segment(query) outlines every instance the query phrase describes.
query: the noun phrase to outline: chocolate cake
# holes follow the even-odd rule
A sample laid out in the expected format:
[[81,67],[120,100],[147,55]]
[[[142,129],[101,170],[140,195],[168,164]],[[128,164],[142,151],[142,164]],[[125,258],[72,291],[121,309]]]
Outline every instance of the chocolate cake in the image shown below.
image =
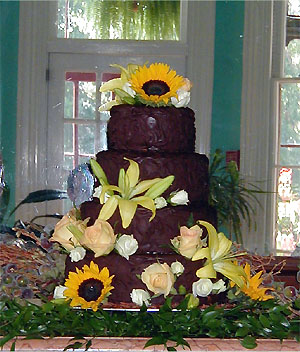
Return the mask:
[[191,84],[189,80],[178,75],[165,64],[157,63],[148,67],[131,64],[126,68],[116,65],[121,71],[121,76],[101,85],[100,92],[114,92],[115,99],[101,106],[100,110],[110,110],[110,118],[107,129],[108,150],[99,152],[87,165],[80,165],[72,171],[68,179],[68,194],[75,207],[56,225],[52,240],[60,243],[69,253],[66,263],[66,286],[59,289],[72,305],[97,310],[99,305],[104,303],[119,307],[161,305],[170,294],[176,304],[186,297],[192,306],[200,302],[221,301],[228,286],[228,279],[234,281],[240,288],[244,282],[245,272],[235,261],[236,256],[231,251],[232,242],[215,229],[217,222],[215,210],[209,206],[208,158],[195,152],[195,114],[188,106]]
[[[138,248],[135,254],[130,256],[129,261],[112,252],[107,256],[94,258],[92,252],[79,262],[73,263],[68,258],[66,268],[66,275],[77,268],[81,268],[92,260],[100,267],[106,266],[115,275],[114,284],[114,289],[109,297],[109,302],[131,302],[130,292],[134,289],[146,289],[145,284],[136,276],[141,274],[146,267],[157,262],[170,264],[177,260],[184,265],[185,271],[176,282],[176,290],[181,285],[185,287],[187,292],[191,292],[192,283],[198,279],[195,274],[200,262],[193,262],[175,253],[171,245],[171,239],[178,235],[180,226],[185,226],[191,217],[196,220],[201,219],[216,225],[216,217],[215,210],[208,205],[208,160],[206,156],[194,153],[195,141],[194,112],[188,108],[163,107],[159,108],[139,106],[121,105],[112,107],[107,132],[109,150],[97,153],[96,160],[103,169],[110,184],[117,185],[119,169],[128,167],[128,161],[124,157],[136,161],[139,166],[141,180],[151,179],[157,177],[163,178],[169,175],[174,175],[174,183],[161,195],[166,198],[173,192],[177,190],[185,190],[189,196],[189,205],[169,206],[157,210],[154,219],[149,222],[152,212],[139,206],[128,228],[123,228],[119,212],[117,210],[108,221],[112,226],[115,233],[133,235],[138,243]],[[88,226],[93,225],[98,216],[102,206],[96,197],[91,201],[85,202],[79,207],[82,219],[89,219]],[[96,183],[95,188],[100,184]]]

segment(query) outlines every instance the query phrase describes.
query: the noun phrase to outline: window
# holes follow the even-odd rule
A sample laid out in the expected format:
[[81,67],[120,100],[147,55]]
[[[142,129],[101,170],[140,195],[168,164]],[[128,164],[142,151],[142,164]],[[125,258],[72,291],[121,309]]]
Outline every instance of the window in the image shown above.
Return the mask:
[[110,39],[159,40],[180,40],[180,0],[132,1],[109,1],[105,0],[89,1],[63,0],[58,0],[57,37],[62,38]]
[[276,238],[276,249],[278,254],[288,254],[294,251],[298,244],[300,247],[300,104],[300,81],[299,77],[300,71],[300,0],[289,0],[287,4],[286,29],[286,38],[284,52],[284,63],[283,78],[276,80],[278,103],[279,122],[278,145],[278,151],[276,167],[277,181],[277,215]]
[[[296,45],[295,28],[295,13],[287,12],[287,8],[299,9],[299,1],[283,1],[245,2],[244,53],[241,128],[241,172],[251,182],[255,182],[268,193],[259,195],[260,205],[255,204],[256,214],[256,227],[250,230],[244,229],[244,240],[246,247],[260,254],[267,254],[290,255],[298,240],[298,223],[296,205],[298,201],[298,194],[297,190],[299,169],[299,162],[297,158],[299,138],[298,134],[299,114],[299,73],[295,76],[294,67],[284,64],[284,60],[299,60],[299,54],[291,55],[291,46]],[[293,15],[293,27],[288,19]],[[285,237],[279,234],[285,230]],[[289,208],[287,202],[291,203]]]

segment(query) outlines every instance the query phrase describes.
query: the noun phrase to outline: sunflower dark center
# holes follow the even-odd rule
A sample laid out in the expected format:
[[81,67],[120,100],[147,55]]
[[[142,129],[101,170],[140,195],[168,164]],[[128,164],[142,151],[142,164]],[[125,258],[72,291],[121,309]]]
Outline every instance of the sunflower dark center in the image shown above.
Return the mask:
[[101,295],[102,290],[104,286],[103,285],[101,281],[96,279],[91,278],[86,280],[81,283],[78,289],[78,295],[82,298],[86,300],[88,302],[92,301],[96,301]]
[[169,86],[163,81],[157,80],[149,80],[143,84],[142,88],[144,91],[148,96],[152,95],[156,95],[161,96],[169,92],[170,90]]

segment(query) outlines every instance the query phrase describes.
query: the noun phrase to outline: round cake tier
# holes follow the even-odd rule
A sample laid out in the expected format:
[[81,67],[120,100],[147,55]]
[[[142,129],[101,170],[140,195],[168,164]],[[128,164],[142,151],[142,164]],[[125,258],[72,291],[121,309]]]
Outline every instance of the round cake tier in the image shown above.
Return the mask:
[[[203,265],[204,260],[200,260],[194,262],[176,254],[164,255],[131,255],[128,260],[114,252],[106,256],[95,258],[92,253],[87,253],[84,259],[78,262],[71,262],[69,257],[67,258],[66,265],[66,278],[70,271],[76,272],[76,268],[81,269],[85,264],[89,265],[92,260],[98,265],[100,270],[104,267],[108,267],[110,275],[114,275],[112,282],[113,289],[108,299],[109,302],[116,303],[124,302],[128,304],[132,302],[130,295],[133,289],[142,289],[147,290],[146,286],[139,278],[145,268],[154,263],[160,262],[161,264],[166,263],[170,266],[173,262],[178,261],[184,266],[184,273],[178,277],[174,285],[175,289],[178,291],[180,285],[184,286],[187,292],[192,292],[192,283],[200,279],[195,274],[198,269]],[[211,295],[205,298],[200,298],[200,302],[208,304],[221,299],[223,295]],[[164,301],[163,295],[152,300],[151,304],[162,304]],[[173,302],[180,302],[185,296],[175,295]],[[154,294],[150,292],[152,296]]]
[[134,160],[139,164],[140,172],[140,180],[153,179],[159,177],[163,178],[171,175],[175,176],[174,182],[166,191],[163,196],[168,198],[171,192],[179,190],[185,190],[188,194],[190,203],[197,202],[207,203],[209,186],[208,183],[208,160],[206,156],[202,154],[192,153],[165,153],[149,152],[145,153],[132,151],[124,152],[110,150],[97,153],[96,159],[106,173],[109,183],[113,185],[117,185],[119,172],[121,168],[127,169],[130,163],[124,157]]
[[[142,207],[138,207],[131,223],[128,228],[123,229],[121,220],[118,209],[108,221],[112,226],[116,234],[133,234],[139,245],[137,253],[143,254],[148,253],[173,253],[170,240],[179,235],[179,230],[180,226],[186,226],[190,217],[193,216],[193,220],[204,220],[209,222],[216,226],[216,215],[215,210],[207,206],[200,206],[196,207],[184,206],[168,207],[156,210],[156,215],[153,220],[149,222],[152,212]],[[88,225],[92,225],[97,218],[101,208],[98,197],[90,202],[86,202],[82,204],[80,209],[82,220],[90,216],[90,221]]]
[[121,150],[148,151],[187,152],[193,152],[195,147],[195,139],[194,112],[189,108],[162,107],[158,108],[143,106],[120,105],[112,107],[110,111],[111,117],[108,124],[107,134],[108,138],[108,149]]

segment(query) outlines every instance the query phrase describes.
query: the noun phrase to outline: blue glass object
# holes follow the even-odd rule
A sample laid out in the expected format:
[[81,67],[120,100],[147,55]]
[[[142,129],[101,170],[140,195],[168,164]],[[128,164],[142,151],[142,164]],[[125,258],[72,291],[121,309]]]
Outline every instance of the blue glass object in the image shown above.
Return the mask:
[[94,179],[91,173],[87,164],[81,164],[71,171],[67,181],[67,192],[70,199],[77,208],[84,202],[92,199],[94,183]]

